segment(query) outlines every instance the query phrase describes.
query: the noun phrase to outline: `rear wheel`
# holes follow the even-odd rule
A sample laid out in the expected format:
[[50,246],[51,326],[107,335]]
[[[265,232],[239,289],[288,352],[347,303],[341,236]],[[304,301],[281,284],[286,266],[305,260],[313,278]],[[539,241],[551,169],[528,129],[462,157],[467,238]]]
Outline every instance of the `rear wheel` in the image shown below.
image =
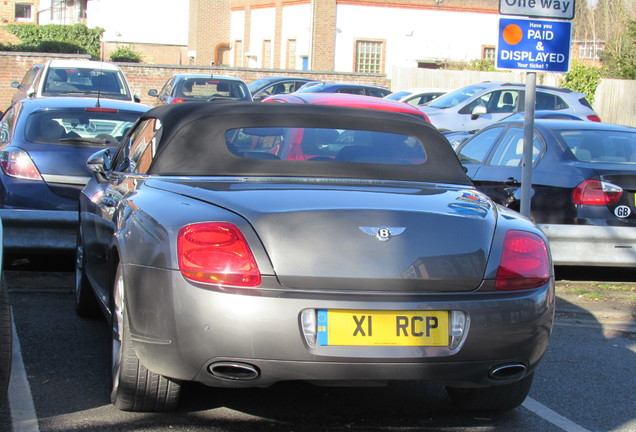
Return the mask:
[[461,408],[468,410],[495,411],[501,411],[513,409],[521,405],[526,398],[530,390],[535,373],[531,373],[519,381],[509,384],[492,386],[484,388],[457,388],[447,387],[447,392],[454,404]]
[[89,282],[85,273],[84,249],[82,244],[81,231],[78,231],[78,235],[76,252],[75,277],[75,287],[74,291],[75,295],[75,299],[76,313],[80,316],[88,318],[93,318],[99,316],[100,310],[96,299]]
[[176,381],[152,372],[143,366],[136,355],[131,338],[128,316],[124,300],[124,283],[121,265],[119,265],[116,273],[114,291],[112,342],[112,383],[111,402],[119,409],[124,411],[153,412],[173,410],[178,404],[180,393],[180,384]]

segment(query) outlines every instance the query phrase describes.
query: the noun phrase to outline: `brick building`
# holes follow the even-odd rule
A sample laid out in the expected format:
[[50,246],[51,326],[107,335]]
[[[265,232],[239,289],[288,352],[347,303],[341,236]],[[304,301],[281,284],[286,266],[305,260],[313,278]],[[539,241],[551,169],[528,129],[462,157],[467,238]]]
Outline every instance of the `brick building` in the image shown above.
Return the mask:
[[4,0],[0,2],[0,21],[2,24],[13,23],[33,23],[37,22],[37,15],[39,3],[39,0]]
[[65,24],[83,23],[90,27],[104,27],[103,48],[105,59],[117,46],[132,46],[143,54],[146,63],[208,66],[213,65],[283,69],[377,73],[388,73],[393,65],[435,66],[444,61],[466,61],[489,56],[494,49],[499,0],[180,0],[11,0],[0,3],[17,5],[21,1],[32,5],[31,20],[40,24],[56,23]]
[[393,65],[409,65],[423,67],[437,67],[447,61],[469,61],[493,56],[497,37],[498,0],[259,0],[231,0],[230,66],[304,70],[329,70],[370,73],[390,73]]

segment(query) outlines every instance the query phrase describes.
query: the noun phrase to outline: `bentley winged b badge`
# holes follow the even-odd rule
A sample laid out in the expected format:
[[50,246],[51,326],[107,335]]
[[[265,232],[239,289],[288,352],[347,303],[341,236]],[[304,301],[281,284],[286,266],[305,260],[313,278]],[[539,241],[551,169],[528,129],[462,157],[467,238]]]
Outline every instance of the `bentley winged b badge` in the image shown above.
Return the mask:
[[365,233],[369,235],[374,236],[381,241],[388,241],[394,236],[400,235],[405,231],[406,227],[380,227],[360,226],[359,228]]

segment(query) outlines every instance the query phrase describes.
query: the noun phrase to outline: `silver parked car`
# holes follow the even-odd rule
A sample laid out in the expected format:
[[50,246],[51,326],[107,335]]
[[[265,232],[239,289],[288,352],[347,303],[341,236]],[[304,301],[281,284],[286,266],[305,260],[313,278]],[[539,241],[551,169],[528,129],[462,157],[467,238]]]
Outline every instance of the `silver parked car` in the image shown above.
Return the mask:
[[325,384],[382,383],[392,380],[427,380],[445,385],[453,401],[466,409],[504,410],[519,406],[528,394],[535,370],[548,345],[554,316],[554,276],[546,238],[533,223],[476,192],[449,144],[434,127],[412,116],[379,110],[305,104],[230,102],[189,103],[162,106],[144,113],[114,154],[106,148],[88,159],[94,175],[81,194],[76,281],[76,309],[82,316],[102,311],[112,325],[112,403],[122,410],[157,411],[176,407],[184,380],[216,387],[264,387],[286,380],[303,380]]
[[[508,116],[512,113],[524,110],[525,85],[517,83],[484,82],[479,84],[470,85],[446,94],[419,108],[427,114],[432,124],[442,131],[476,131]],[[566,88],[543,86],[539,85],[536,89],[536,110],[554,110],[574,115],[588,121],[601,121],[583,94]]]

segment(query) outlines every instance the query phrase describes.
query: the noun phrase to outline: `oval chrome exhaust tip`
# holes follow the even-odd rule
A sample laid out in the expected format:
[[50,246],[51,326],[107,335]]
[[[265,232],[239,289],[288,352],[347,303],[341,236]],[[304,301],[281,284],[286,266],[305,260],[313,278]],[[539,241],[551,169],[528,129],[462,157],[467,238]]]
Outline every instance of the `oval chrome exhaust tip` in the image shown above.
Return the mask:
[[507,380],[510,379],[520,378],[525,374],[526,370],[526,366],[517,362],[512,364],[508,364],[497,366],[491,369],[490,374],[490,378],[502,380],[505,379]]
[[249,364],[237,362],[217,362],[208,366],[208,371],[214,376],[220,378],[234,380],[252,380],[259,377],[260,373],[257,367]]

